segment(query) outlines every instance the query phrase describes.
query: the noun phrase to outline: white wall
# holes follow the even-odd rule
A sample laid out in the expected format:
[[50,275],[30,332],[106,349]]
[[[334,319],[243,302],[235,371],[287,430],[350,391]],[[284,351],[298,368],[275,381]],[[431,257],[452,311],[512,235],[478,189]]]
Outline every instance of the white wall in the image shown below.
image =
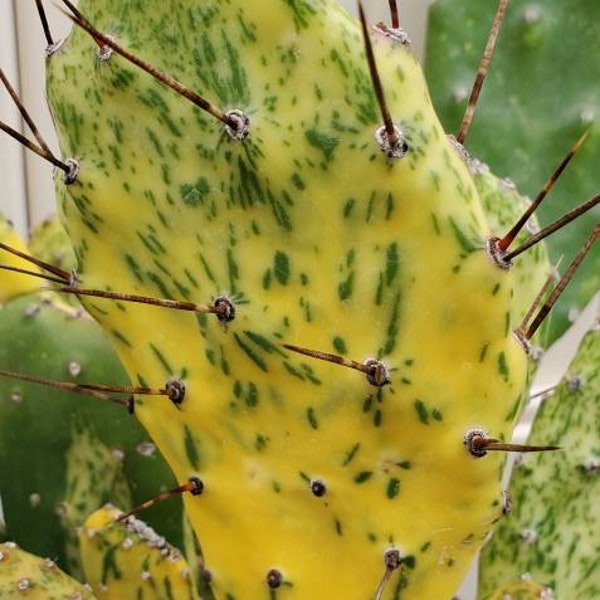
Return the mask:
[[[14,86],[18,87],[20,95],[51,149],[58,149],[45,102],[43,81],[45,41],[39,21],[34,0],[0,0],[0,65],[7,74]],[[22,234],[53,212],[54,198],[51,177],[52,169],[45,161],[28,151],[24,151],[17,142],[0,132],[0,211],[10,217]],[[421,52],[427,6],[434,0],[400,0],[402,24],[410,33],[417,52]],[[45,0],[44,4],[50,21],[53,36],[57,39],[63,36],[68,29],[68,24],[56,8],[58,1]],[[19,116],[4,89],[0,89],[0,119],[17,129],[21,128]],[[388,19],[388,0],[363,0],[370,21]],[[356,10],[356,0],[339,0],[348,10]]]

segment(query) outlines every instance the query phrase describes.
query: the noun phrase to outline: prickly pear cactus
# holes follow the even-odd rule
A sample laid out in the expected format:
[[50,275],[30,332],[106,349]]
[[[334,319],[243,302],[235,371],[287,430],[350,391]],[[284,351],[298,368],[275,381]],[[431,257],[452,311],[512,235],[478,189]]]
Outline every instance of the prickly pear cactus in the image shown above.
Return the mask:
[[[592,132],[576,160],[538,211],[540,221],[545,224],[564,214],[567,209],[599,190],[595,166],[600,158],[600,145],[597,131],[600,103],[589,87],[600,77],[597,37],[591,24],[600,20],[600,4],[594,0],[555,0],[551,2],[511,2],[505,16],[492,65],[481,94],[481,100],[468,141],[470,151],[487,163],[498,176],[511,178],[523,194],[535,195],[549,175],[547,171],[557,162],[575,139],[585,130]],[[450,132],[458,129],[490,26],[490,16],[498,0],[437,0],[429,11],[425,69],[434,103],[443,124]],[[569,315],[583,308],[600,287],[600,252],[593,252],[585,262],[553,312],[549,338],[556,339],[569,325]],[[570,256],[600,218],[599,207],[547,240],[553,263],[562,255]]]
[[191,574],[191,570],[179,551],[167,543],[164,538],[143,522],[133,517],[128,517],[123,521],[116,521],[125,514],[112,505],[107,505],[89,515],[80,531],[81,551],[86,577],[98,599],[115,600],[150,597],[154,600],[195,600],[199,599]]
[[501,587],[494,593],[485,600],[554,600],[555,596],[550,588],[541,585],[537,583],[527,574],[515,581]]
[[[28,247],[31,253],[36,257],[66,271],[70,272],[76,268],[77,262],[67,235],[59,220],[56,215],[52,215],[44,220],[32,231],[28,241]],[[68,295],[63,295],[63,301],[77,307],[81,306],[76,296]],[[56,283],[50,283],[48,287],[55,288],[59,285]]]
[[[109,500],[130,507],[158,491],[173,487],[172,474],[146,434],[123,407],[60,389],[46,388],[36,383],[0,377],[0,477],[4,527],[2,538],[14,540],[36,554],[52,556],[63,569],[76,576],[81,574],[77,530],[88,515]],[[31,289],[32,282],[39,287],[43,280],[14,273],[10,290],[19,294],[5,302],[0,313],[0,371],[29,374],[35,369],[36,376],[75,383],[101,381],[105,383],[126,384],[127,376],[99,327],[87,314],[64,303],[54,294]],[[164,505],[147,515],[150,522],[175,543],[181,544],[181,506],[175,499],[169,507]],[[0,240],[28,252],[27,246],[11,233]],[[0,280],[0,289],[8,294],[4,274]],[[2,251],[3,262],[10,254]],[[23,260],[21,266],[31,269]]]
[[[526,209],[531,200],[522,196],[510,181],[495,176],[486,165],[468,154],[466,159],[485,212],[492,236],[500,237],[514,225]],[[535,246],[519,260],[514,262],[512,269],[515,288],[519,291],[512,300],[511,315],[514,323],[521,323],[536,296],[552,271],[545,245],[540,244]],[[526,229],[517,236],[515,242],[518,244],[526,240],[528,236],[538,231],[540,226],[534,216],[528,221]],[[542,333],[536,341],[543,344],[546,336]]]
[[54,561],[48,558],[44,559],[24,551],[12,542],[0,543],[0,597],[9,599],[22,598],[33,600],[93,600],[94,596],[89,589],[70,577],[60,570]]
[[453,593],[490,528],[503,514],[500,474],[503,461],[497,453],[475,458],[464,441],[475,428],[501,440],[509,436],[527,379],[525,354],[512,335],[514,300],[521,293],[511,272],[494,266],[483,249],[490,231],[473,178],[436,118],[418,62],[394,31],[380,29],[373,34],[375,57],[400,139],[394,151],[375,140],[381,119],[365,61],[360,26],[331,1],[175,2],[81,1],[79,8],[91,23],[162,71],[169,72],[227,112],[229,128],[76,29],[48,61],[48,92],[64,157],[77,157],[81,168],[75,184],[56,180],[60,207],[79,262],[79,286],[216,305],[218,314],[190,314],[168,308],[86,297],[85,304],[112,339],[133,381],[159,390],[174,380],[185,385],[185,398],[136,397],[135,409],[182,483],[199,476],[203,493],[185,496],[186,507],[201,541],[217,598],[447,598]]
[[[39,282],[33,277],[28,277],[16,271],[4,271],[0,280],[0,307],[13,297],[35,291],[39,289]],[[15,230],[10,222],[0,212],[0,241],[4,242],[21,252],[27,252],[28,249],[25,243]],[[32,265],[25,260],[15,255],[0,249],[0,259],[5,265],[19,269],[25,269],[36,272],[35,268],[32,269]]]
[[518,461],[513,474],[510,488],[514,499],[515,512],[501,524],[482,554],[480,581],[481,597],[485,599],[495,587],[527,573],[553,590],[556,597],[577,600],[597,597],[600,591],[600,575],[594,567],[598,556],[599,530],[597,526],[598,513],[596,501],[600,488],[600,457],[598,447],[598,435],[600,419],[600,388],[599,375],[600,353],[600,328],[587,333],[574,360],[569,367],[568,374],[553,395],[544,400],[536,417],[530,437],[532,442],[541,440],[562,446],[563,451],[524,458]]

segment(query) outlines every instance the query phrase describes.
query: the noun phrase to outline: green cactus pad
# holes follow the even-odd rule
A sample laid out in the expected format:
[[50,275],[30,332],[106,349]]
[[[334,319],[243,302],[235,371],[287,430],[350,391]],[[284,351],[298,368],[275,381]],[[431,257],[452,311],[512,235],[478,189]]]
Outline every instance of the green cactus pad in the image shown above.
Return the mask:
[[[2,377],[0,381],[0,488],[7,528],[6,535],[37,554],[51,556],[65,569],[78,574],[77,551],[72,545],[75,527],[81,525],[84,517],[110,499],[129,505],[140,502],[161,489],[173,487],[172,476],[148,437],[125,409],[90,397]],[[34,373],[40,377],[77,382],[127,383],[127,377],[99,327],[86,314],[62,303],[52,295],[46,293],[22,296],[6,304],[0,312],[0,369],[21,373]],[[158,507],[149,517],[154,525],[174,540],[181,541],[181,508],[175,499],[171,505]]]
[[8,600],[15,600],[22,598],[29,600],[94,600],[94,595],[89,589],[70,577],[60,570],[54,561],[48,558],[44,559],[24,551],[12,542],[0,543],[0,598]]
[[537,581],[553,589],[556,597],[577,600],[596,598],[600,592],[600,572],[595,568],[600,540],[597,500],[600,489],[600,452],[598,442],[600,415],[600,329],[588,333],[584,339],[566,377],[552,396],[543,401],[534,423],[529,442],[533,444],[556,444],[564,448],[559,451],[526,456],[514,469],[511,485],[514,509],[510,517],[501,524],[482,554],[480,577],[480,591],[483,598],[505,582],[515,579],[524,573],[529,573]]
[[82,559],[87,579],[98,599],[109,600],[122,600],[128,598],[150,598],[154,600],[199,600],[188,566],[181,554],[148,526],[140,520],[130,517],[120,523],[115,520],[124,513],[111,505],[108,505],[90,515],[81,529],[80,540]]
[[[61,211],[79,260],[80,286],[211,304],[225,297],[235,305],[235,319],[225,324],[215,316],[90,297],[84,302],[112,339],[133,381],[159,390],[175,377],[187,386],[184,400],[175,404],[166,397],[136,398],[136,411],[182,483],[197,475],[204,483],[204,493],[184,500],[203,549],[219,600],[352,597],[371,599],[384,579],[383,599],[445,598],[453,593],[490,528],[502,514],[500,476],[503,458],[497,454],[478,459],[468,453],[463,437],[472,428],[483,428],[493,437],[508,438],[526,381],[526,357],[513,337],[514,275],[492,264],[483,249],[490,230],[472,176],[435,117],[420,68],[410,50],[383,32],[373,34],[376,57],[390,109],[409,147],[404,159],[388,159],[374,138],[381,119],[367,70],[360,27],[333,2],[294,0],[181,2],[152,0],[143,4],[108,0],[80,3],[80,10],[95,24],[157,68],[172,74],[224,110],[238,109],[250,118],[249,134],[243,141],[231,139],[220,123],[115,54],[107,59],[85,32],[75,31],[48,63],[48,91],[64,156],[78,156],[82,167],[77,182],[67,187],[57,180]],[[333,363],[298,354],[289,344],[337,355]],[[379,367],[368,374],[339,364],[360,365],[371,357]]]
[[[600,101],[592,91],[600,76],[596,28],[589,25],[600,21],[600,4],[594,0],[554,0],[550,2],[516,2],[509,5],[472,128],[466,143],[468,150],[491,167],[496,174],[513,179],[522,193],[534,197],[567,150],[586,129],[593,132],[567,171],[538,211],[541,224],[548,224],[572,207],[598,192],[597,164],[600,159],[600,144],[595,123],[600,115]],[[443,123],[452,133],[458,130],[477,67],[486,41],[497,0],[439,0],[430,8],[426,55],[426,72],[434,102]],[[569,325],[569,310],[583,308],[600,287],[600,252],[592,251],[552,315],[551,339],[555,339]],[[549,238],[548,245],[553,263],[563,254],[569,261],[600,217],[599,207]]]

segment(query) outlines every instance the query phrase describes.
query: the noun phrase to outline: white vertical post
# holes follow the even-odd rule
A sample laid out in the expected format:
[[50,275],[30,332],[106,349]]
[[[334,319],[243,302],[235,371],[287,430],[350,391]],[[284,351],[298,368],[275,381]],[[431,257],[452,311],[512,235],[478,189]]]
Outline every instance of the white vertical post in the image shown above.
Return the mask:
[[[0,212],[12,221],[19,232],[24,235],[27,230],[28,222],[27,210],[24,200],[26,193],[24,167],[24,150],[17,141],[0,132]],[[18,61],[16,49],[16,37],[15,18],[13,0],[0,0],[0,64],[7,77],[14,87],[18,88]],[[21,131],[20,116],[4,86],[0,86],[0,119],[15,129]]]
[[[15,7],[16,28],[18,32],[16,40],[19,59],[19,75],[21,97],[48,146],[59,156],[57,141],[46,100],[45,87],[45,49],[47,45],[34,0],[13,0]],[[55,212],[55,195],[53,179],[53,167],[41,158],[28,152],[25,158],[25,173],[27,185],[27,196],[24,200],[29,215],[30,227],[34,227],[44,219]],[[45,0],[44,5],[54,42],[60,39],[68,32],[69,25],[64,16],[57,10],[54,2]]]

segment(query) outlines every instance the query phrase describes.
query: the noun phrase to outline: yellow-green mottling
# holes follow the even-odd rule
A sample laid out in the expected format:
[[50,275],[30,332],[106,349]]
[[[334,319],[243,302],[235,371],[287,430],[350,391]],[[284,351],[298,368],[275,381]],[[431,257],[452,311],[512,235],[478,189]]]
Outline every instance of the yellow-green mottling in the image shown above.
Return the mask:
[[123,513],[113,505],[107,505],[90,515],[81,528],[79,534],[82,559],[87,580],[99,600],[115,600],[152,598],[152,600],[200,600],[188,565],[180,553],[143,522],[133,517],[129,517],[123,521],[116,521]]
[[80,600],[94,600],[95,596],[88,588],[67,575],[49,558],[44,558],[28,553],[11,542],[0,543],[0,598],[9,600],[17,598],[26,598],[30,600],[66,600],[76,598]]
[[[188,393],[179,407],[160,397],[136,398],[136,410],[182,484],[195,475],[205,483],[202,495],[186,498],[186,507],[202,546],[218,600],[372,598],[385,571],[384,552],[397,549],[402,557],[382,596],[384,600],[451,597],[501,510],[501,455],[473,458],[462,445],[465,430],[481,426],[493,437],[508,438],[526,379],[525,354],[512,336],[514,277],[490,263],[483,248],[490,229],[469,169],[447,138],[434,114],[419,66],[409,49],[374,33],[375,52],[391,112],[406,138],[409,150],[402,160],[388,160],[373,137],[380,120],[366,65],[359,25],[332,2],[321,0],[216,0],[203,2],[83,0],[79,8],[96,25],[158,68],[172,74],[225,110],[238,108],[250,117],[250,133],[244,141],[231,140],[221,124],[116,55],[100,64],[95,43],[82,31],[74,32],[48,62],[48,91],[64,156],[76,156],[82,164],[78,182],[68,187],[56,182],[63,218],[78,257],[82,286],[210,303],[224,293],[236,303],[236,318],[225,326],[213,316],[90,298],[85,304],[110,335],[133,380],[155,387],[183,374]],[[392,383],[375,389],[359,371],[291,352],[282,343],[341,354],[360,363],[371,356],[384,362]]]
[[600,450],[598,440],[600,425],[600,330],[596,329],[587,333],[561,384],[552,395],[544,400],[536,417],[529,440],[531,444],[554,444],[563,448],[555,452],[524,456],[517,462],[510,485],[515,509],[508,520],[502,523],[483,552],[480,573],[481,598],[486,598],[493,590],[525,573],[529,573],[535,580],[553,589],[557,598],[580,600],[598,597],[600,593],[600,573],[598,569],[600,536],[597,501],[600,490]]

